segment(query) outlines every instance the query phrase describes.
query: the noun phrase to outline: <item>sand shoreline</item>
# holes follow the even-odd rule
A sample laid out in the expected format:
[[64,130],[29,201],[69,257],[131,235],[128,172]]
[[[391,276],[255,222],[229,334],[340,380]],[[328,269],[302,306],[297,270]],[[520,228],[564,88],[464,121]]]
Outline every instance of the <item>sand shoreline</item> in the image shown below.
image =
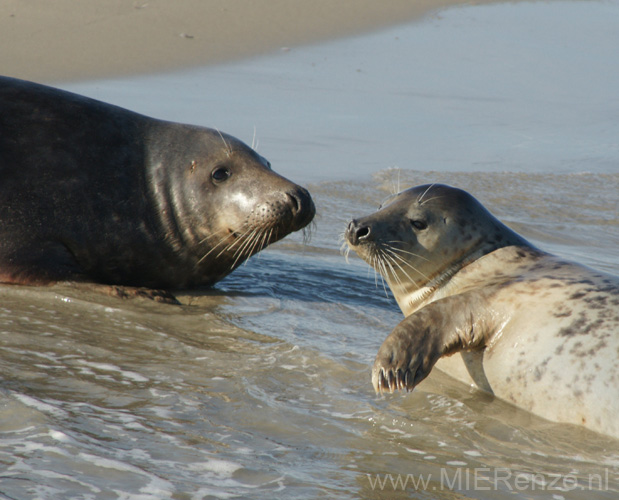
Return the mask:
[[[302,2],[294,0],[180,0],[171,3],[164,0],[111,1],[107,0],[56,0],[52,2],[45,0],[9,0],[0,4],[0,66],[4,75],[49,83],[164,71],[243,58],[280,49],[374,30],[399,23],[410,22],[447,7],[471,4],[464,0],[387,0],[381,3],[374,0],[315,0]],[[491,3],[483,0],[474,3]]]

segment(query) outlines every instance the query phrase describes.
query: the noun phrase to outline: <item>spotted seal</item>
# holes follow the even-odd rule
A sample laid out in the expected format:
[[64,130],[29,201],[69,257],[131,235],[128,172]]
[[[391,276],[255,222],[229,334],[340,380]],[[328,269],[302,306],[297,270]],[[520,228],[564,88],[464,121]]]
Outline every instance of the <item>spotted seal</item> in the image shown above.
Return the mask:
[[619,279],[558,258],[536,248],[489,213],[473,196],[462,190],[443,185],[422,185],[394,195],[376,213],[350,221],[345,234],[348,245],[385,278],[406,318],[393,330],[380,347],[372,371],[372,382],[376,391],[411,390],[429,375],[434,365],[461,381],[472,383],[496,396],[549,420],[583,425],[595,431],[619,437]]
[[268,161],[237,139],[213,129],[158,120],[116,106],[43,85],[2,76],[0,80],[0,282],[19,284],[43,284],[61,281],[93,282],[138,287],[177,289],[214,284],[267,245],[307,226],[316,212],[309,192],[274,172]]

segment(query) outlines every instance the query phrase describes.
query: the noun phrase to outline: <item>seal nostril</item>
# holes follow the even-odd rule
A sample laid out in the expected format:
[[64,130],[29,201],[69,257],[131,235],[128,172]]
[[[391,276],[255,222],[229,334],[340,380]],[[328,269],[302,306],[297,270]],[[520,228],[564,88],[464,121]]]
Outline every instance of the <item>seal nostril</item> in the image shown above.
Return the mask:
[[290,194],[287,194],[288,197],[290,202],[293,214],[294,214],[298,213],[301,209],[301,203],[298,198],[294,195]]
[[366,226],[361,226],[363,227],[358,228],[355,234],[358,239],[361,239],[366,237],[369,236],[370,232],[370,228]]
[[349,224],[345,235],[349,242],[353,245],[359,244],[360,240],[364,240],[369,236],[371,231],[370,226],[366,225],[359,225],[356,220],[352,220]]
[[311,222],[315,214],[315,207],[309,192],[303,188],[298,187],[294,190],[286,194],[288,201],[287,206],[293,218],[294,229],[295,231],[304,227]]

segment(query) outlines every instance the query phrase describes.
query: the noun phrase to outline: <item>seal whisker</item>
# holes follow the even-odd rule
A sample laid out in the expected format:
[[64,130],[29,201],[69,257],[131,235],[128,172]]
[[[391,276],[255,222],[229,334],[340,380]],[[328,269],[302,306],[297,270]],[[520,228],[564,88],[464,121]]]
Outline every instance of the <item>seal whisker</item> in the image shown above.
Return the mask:
[[[423,273],[420,271],[414,266],[400,256],[395,253],[390,249],[384,249],[389,252],[393,257],[412,269],[426,279],[426,280],[431,281],[431,279]],[[402,270],[404,272],[403,267],[399,266]],[[415,285],[417,286],[416,282]]]
[[302,237],[303,243],[304,245],[308,245],[311,241],[312,235],[314,231],[316,228],[315,222],[313,220],[312,222],[302,229]]
[[430,198],[421,203],[420,202],[420,207],[421,206],[429,202],[435,200],[444,198],[441,196],[435,196],[437,197]]
[[256,228],[252,230],[247,232],[248,236],[240,247],[234,253],[233,257],[236,257],[231,267],[233,269],[241,259],[246,260],[252,254],[252,250],[255,246],[261,230],[260,228]]
[[267,245],[273,235],[273,231],[277,229],[273,226],[269,227],[259,228],[254,235],[252,244],[247,247],[246,251],[247,257],[248,257],[263,250]]
[[272,237],[274,232],[276,229],[275,227],[272,227],[268,228],[264,228],[263,234],[261,240],[258,251],[262,251],[268,244],[268,243]]
[[241,249],[245,243],[246,239],[251,232],[256,230],[254,229],[250,228],[241,234],[228,245],[222,249],[216,257],[217,258],[221,257],[224,253],[230,251],[236,245],[240,242],[241,243],[233,255],[233,256],[237,255],[240,247]]
[[[232,233],[230,229],[224,229],[214,234],[209,235],[204,238],[200,240],[200,244],[212,239],[217,238],[221,235],[225,235],[198,261],[198,263],[202,262],[204,259],[216,250],[223,244],[228,243],[228,246],[225,246],[215,257],[215,259],[219,258],[222,254],[231,249],[246,233],[241,235],[240,237],[234,238],[234,233]],[[228,241],[233,238],[232,242]]]
[[[207,252],[199,259],[197,263],[199,264],[204,261],[207,257],[222,245],[228,242],[229,238],[231,238],[233,234],[228,234],[228,236],[219,240],[219,242],[217,243]],[[218,258],[223,252],[225,252],[228,247],[224,247],[224,249],[214,258]],[[209,237],[202,239],[201,243],[205,242]],[[233,240],[232,245],[236,242]],[[220,232],[224,233],[227,231],[222,231]]]
[[378,273],[376,273],[376,269],[375,272],[375,278],[376,286],[378,286],[377,280],[376,278],[377,274],[381,277],[381,283],[386,297],[388,297],[388,294],[386,289],[385,280],[383,276],[383,273],[387,274],[387,271],[383,261],[380,259],[378,260],[377,261],[382,271]]
[[249,228],[244,234],[239,237],[239,241],[243,240],[242,241],[238,248],[234,251],[233,257],[236,257],[235,263],[236,265],[236,260],[246,253],[249,247],[251,246],[260,230],[260,228]]
[[436,183],[432,183],[419,197],[418,196],[417,203],[421,205],[422,200],[429,191],[434,187]]
[[[391,182],[391,196],[397,195],[400,191],[400,176],[401,170],[398,166],[393,166],[388,169],[389,175],[389,179]],[[397,176],[395,180],[393,174],[396,170]]]
[[219,237],[219,235],[225,234],[228,231],[224,229],[225,230],[218,231],[218,232],[214,234],[210,234],[201,239],[201,240],[197,243],[202,244],[214,238]]
[[238,243],[239,245],[233,253],[231,257],[235,259],[232,265],[228,269],[234,269],[240,257],[245,253],[244,248],[249,240],[251,240],[252,234],[257,230],[254,228],[250,228],[240,235],[233,241],[225,247],[217,254],[216,259],[220,257],[225,253],[231,251]]
[[[405,254],[413,256],[419,258],[428,262],[430,262],[430,259],[424,257],[418,254],[404,250],[400,248],[390,245],[389,248],[394,251],[396,252]],[[393,240],[387,243],[404,243],[406,242],[402,242]]]
[[370,269],[374,270],[375,287],[378,288],[378,274],[380,274],[379,267],[379,263],[376,255],[374,254],[372,257],[371,267],[369,268],[368,269],[368,278],[369,276]]
[[396,267],[402,271],[409,279],[412,279],[402,268],[397,261],[395,261],[393,257],[385,253],[384,257],[388,264],[391,270],[391,274],[395,282],[401,286],[399,287],[405,288],[401,278],[396,271]]
[[344,256],[347,265],[349,265],[350,264],[349,259],[350,247],[345,241],[340,248],[340,254]]
[[230,157],[231,151],[232,151],[230,146],[229,146],[220,130],[216,128],[215,130],[217,131],[220,137],[224,144],[226,153],[227,156]]
[[[387,298],[389,297],[385,283],[386,278],[388,281],[389,272],[387,268],[388,265],[390,269],[393,274],[393,269],[390,264],[386,257],[382,251],[382,249],[378,249],[375,262],[379,264],[379,273],[378,273],[381,277],[381,281],[385,294]],[[376,267],[375,269],[375,276],[376,274]]]
[[391,273],[396,284],[399,285],[402,290],[407,291],[407,288],[400,277],[395,270],[393,266],[395,266],[400,269],[403,274],[410,280],[411,280],[416,287],[418,287],[416,283],[404,270],[401,265],[397,262],[391,257],[386,254],[384,256],[391,270]]
[[[251,239],[249,240],[242,253],[239,254],[238,260],[241,258],[246,262],[249,257],[260,250],[255,250],[260,247],[261,238],[263,238],[265,231],[263,228],[256,230],[251,236]],[[235,263],[236,266],[236,260]]]
[[259,141],[257,139],[257,130],[255,125],[254,125],[252,141],[251,148],[255,151],[257,152],[258,150]]
[[275,228],[271,227],[270,229],[264,228],[261,235],[256,239],[256,243],[254,245],[250,250],[252,253],[261,251],[267,246],[268,242],[271,237]]
[[263,244],[260,250],[261,251],[266,247],[273,236],[274,231],[276,236],[277,236],[277,232],[275,227],[271,227],[271,228],[267,237],[266,233],[263,242]]
[[403,282],[401,277],[396,275],[394,271],[396,284],[398,284],[402,292],[406,294],[413,294],[421,288],[410,276],[402,267],[398,262],[392,261],[394,266],[396,266],[410,281],[409,286]]

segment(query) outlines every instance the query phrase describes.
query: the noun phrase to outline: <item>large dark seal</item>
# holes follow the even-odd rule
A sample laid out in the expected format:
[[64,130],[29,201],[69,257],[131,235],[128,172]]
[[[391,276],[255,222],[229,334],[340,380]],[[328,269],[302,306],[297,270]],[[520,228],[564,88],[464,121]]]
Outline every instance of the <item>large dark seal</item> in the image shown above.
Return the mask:
[[435,364],[451,375],[550,420],[584,425],[593,430],[619,437],[619,279],[560,259],[537,249],[496,219],[471,195],[461,190],[442,185],[425,185],[410,189],[392,197],[376,213],[350,222],[346,234],[348,245],[384,276],[406,317],[385,340],[378,352],[372,372],[372,381],[376,391],[403,389],[411,390],[429,374]]
[[316,211],[309,192],[272,171],[269,162],[238,140],[215,130],[153,119],[115,106],[42,85],[10,78],[0,78],[0,282],[22,284],[42,284],[60,281],[86,281],[142,287],[173,289],[214,284],[259,250],[310,223]]

